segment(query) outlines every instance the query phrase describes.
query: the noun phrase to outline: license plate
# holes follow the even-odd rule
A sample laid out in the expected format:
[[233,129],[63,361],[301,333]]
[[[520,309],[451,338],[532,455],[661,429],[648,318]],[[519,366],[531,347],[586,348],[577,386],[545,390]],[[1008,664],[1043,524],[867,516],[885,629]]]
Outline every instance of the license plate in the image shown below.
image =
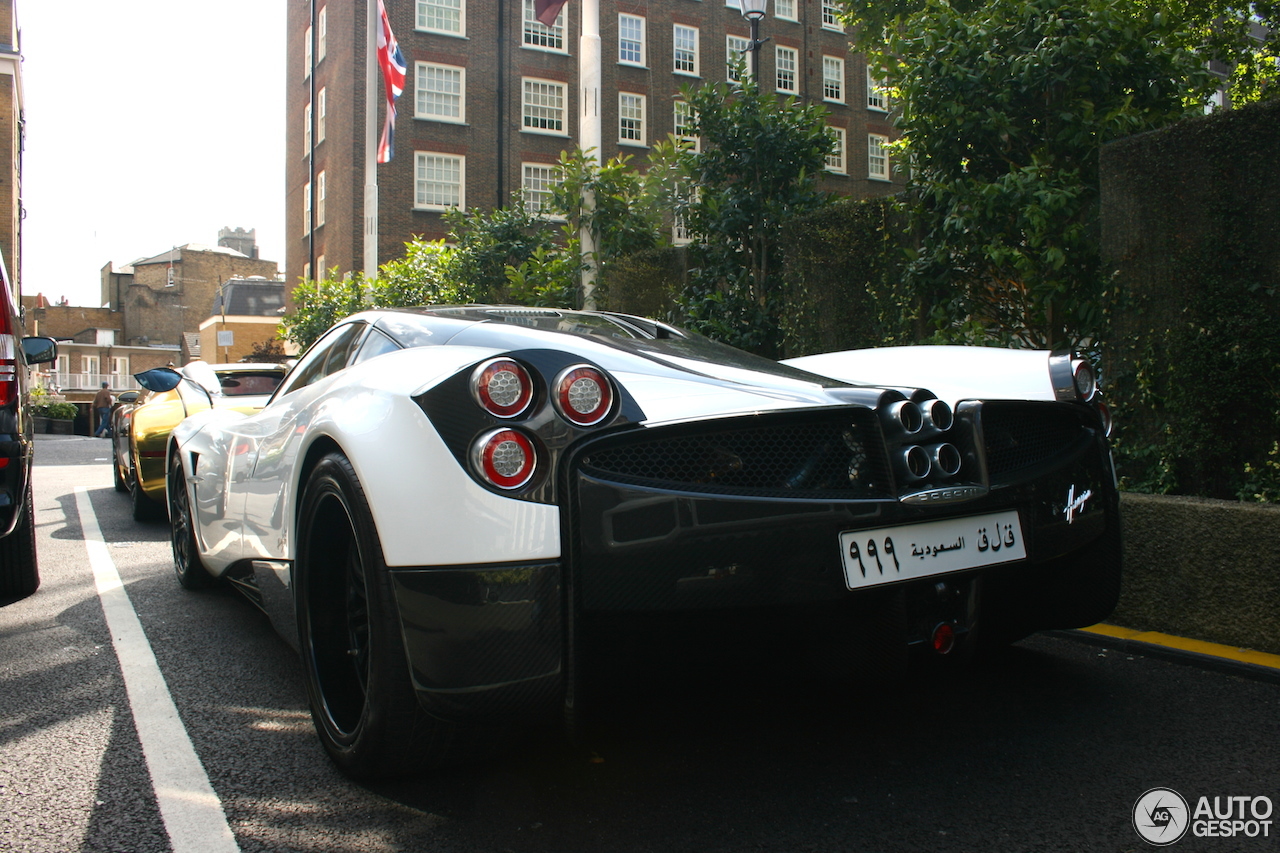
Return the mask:
[[842,532],[839,537],[848,589],[853,589],[959,571],[1025,559],[1026,555],[1018,512],[1010,511],[881,528]]

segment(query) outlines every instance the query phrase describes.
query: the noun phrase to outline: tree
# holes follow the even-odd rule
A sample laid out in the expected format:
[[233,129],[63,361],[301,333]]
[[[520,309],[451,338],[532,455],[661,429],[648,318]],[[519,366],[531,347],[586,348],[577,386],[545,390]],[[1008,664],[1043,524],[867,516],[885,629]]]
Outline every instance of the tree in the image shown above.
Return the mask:
[[[1201,58],[1186,47],[1186,32],[1170,18],[1121,0],[1002,0],[949,4],[932,0],[909,0],[880,9],[863,24],[862,40],[878,30],[886,41],[872,61],[897,94],[901,158],[910,166],[914,221],[921,247],[908,272],[920,292],[936,294],[935,317],[942,338],[996,340],[1039,346],[1091,345],[1103,329],[1107,289],[1100,269],[1098,222],[1098,148],[1108,140],[1162,126],[1199,110],[1213,84]],[[860,1],[848,4],[862,15],[870,6]]]
[[817,190],[817,179],[834,144],[825,124],[825,110],[761,91],[755,80],[746,77],[736,89],[720,83],[682,91],[691,113],[686,134],[699,140],[697,147],[672,140],[655,147],[650,160],[666,181],[668,202],[693,239],[690,284],[682,300],[687,324],[718,339],[764,355],[779,356],[782,337],[780,316],[785,246],[781,230],[788,219],[826,204],[830,198]]

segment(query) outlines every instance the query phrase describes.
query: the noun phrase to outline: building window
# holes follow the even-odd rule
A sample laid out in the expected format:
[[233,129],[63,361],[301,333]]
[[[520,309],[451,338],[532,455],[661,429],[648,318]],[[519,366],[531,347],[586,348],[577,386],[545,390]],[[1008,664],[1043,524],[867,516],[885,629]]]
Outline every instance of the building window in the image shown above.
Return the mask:
[[456,123],[465,123],[465,68],[421,62],[416,64],[416,118],[435,120]]
[[318,144],[324,141],[326,137],[326,121],[327,103],[326,88],[321,88],[317,94],[316,136],[316,143]]
[[868,176],[871,180],[890,180],[888,151],[884,147],[889,141],[887,136],[871,134],[868,137]]
[[528,131],[566,135],[565,115],[566,111],[566,85],[562,83],[527,78],[523,79],[523,95],[522,118],[523,128]]
[[871,66],[867,67],[867,108],[879,111],[889,111],[889,98],[884,86],[873,76]]
[[416,29],[460,36],[465,35],[465,0],[417,0]]
[[307,104],[304,110],[304,126],[303,130],[304,142],[304,149],[303,156],[310,156],[312,147],[312,130],[313,110],[311,104]]
[[641,66],[645,65],[645,21],[643,17],[625,14],[619,14],[618,22],[619,42],[618,62],[622,63]]
[[775,17],[790,20],[797,20],[795,0],[775,0],[774,5],[774,11]]
[[843,58],[824,56],[822,61],[823,73],[823,100],[844,103],[845,77],[845,63]]
[[317,274],[315,280],[318,281],[326,281],[327,275],[326,258],[324,254],[320,254],[316,260]]
[[822,0],[821,9],[822,27],[825,29],[831,29],[843,31],[844,29],[839,17],[840,5],[836,0]]
[[744,73],[747,73],[746,62],[746,52],[751,40],[739,36],[727,35],[726,40],[726,80],[730,83],[740,83]]
[[674,64],[673,69],[675,73],[695,76],[699,76],[698,38],[699,34],[698,28],[675,24],[673,32],[673,56]]
[[310,78],[313,65],[313,30],[311,26],[308,26],[305,31],[304,42],[304,80]]
[[523,35],[523,44],[528,47],[565,52],[565,35],[568,4],[563,6],[553,26],[548,27],[537,20],[535,0],[524,0]]
[[317,23],[316,28],[317,32],[316,59],[317,63],[321,61],[325,58],[327,51],[327,6],[319,9],[317,13]]
[[522,185],[524,192],[525,211],[532,216],[545,216],[551,208],[554,188],[563,180],[559,168],[555,166],[525,163],[523,167]]
[[[113,356],[111,359],[111,371],[114,377],[121,379],[125,378],[130,374],[129,367],[129,357],[117,357]],[[115,387],[124,387],[118,385]]]
[[646,145],[645,120],[646,99],[644,95],[623,92],[619,94],[619,144]]
[[439,210],[465,207],[464,181],[465,175],[465,158],[460,156],[416,151],[415,186],[415,208]]
[[833,140],[834,144],[832,150],[826,155],[824,168],[828,171],[841,174],[847,174],[845,154],[846,148],[846,132],[844,128],[828,126],[827,130],[828,134]]
[[320,171],[316,177],[316,227],[324,225],[325,221],[326,179],[326,175],[325,171]]
[[311,230],[312,189],[312,184],[309,182],[304,185],[303,212],[304,222],[303,235],[309,234]]
[[693,109],[687,102],[678,100],[673,102],[673,134],[678,142],[697,151],[700,146],[700,138],[694,134]]
[[796,49],[778,46],[776,50],[776,88],[778,92],[789,93],[793,94],[797,92],[797,77],[798,53]]

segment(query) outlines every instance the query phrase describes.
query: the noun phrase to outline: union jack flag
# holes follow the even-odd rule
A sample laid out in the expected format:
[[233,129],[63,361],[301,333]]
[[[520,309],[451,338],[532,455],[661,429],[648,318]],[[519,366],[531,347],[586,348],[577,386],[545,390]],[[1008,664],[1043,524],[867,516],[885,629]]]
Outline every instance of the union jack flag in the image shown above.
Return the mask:
[[376,162],[380,164],[389,162],[394,154],[394,128],[396,116],[395,102],[403,91],[406,83],[407,65],[393,33],[382,0],[378,0],[378,8],[380,20],[377,35],[377,59],[383,75],[387,104],[384,126],[378,147]]

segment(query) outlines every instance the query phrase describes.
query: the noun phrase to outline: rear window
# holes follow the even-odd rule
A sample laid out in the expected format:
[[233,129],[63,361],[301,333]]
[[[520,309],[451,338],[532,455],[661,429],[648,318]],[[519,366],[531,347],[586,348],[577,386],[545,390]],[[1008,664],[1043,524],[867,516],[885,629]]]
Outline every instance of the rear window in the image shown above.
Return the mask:
[[219,377],[222,393],[226,396],[230,397],[252,395],[269,395],[273,393],[284,377],[284,373],[273,371],[251,372],[220,373]]

